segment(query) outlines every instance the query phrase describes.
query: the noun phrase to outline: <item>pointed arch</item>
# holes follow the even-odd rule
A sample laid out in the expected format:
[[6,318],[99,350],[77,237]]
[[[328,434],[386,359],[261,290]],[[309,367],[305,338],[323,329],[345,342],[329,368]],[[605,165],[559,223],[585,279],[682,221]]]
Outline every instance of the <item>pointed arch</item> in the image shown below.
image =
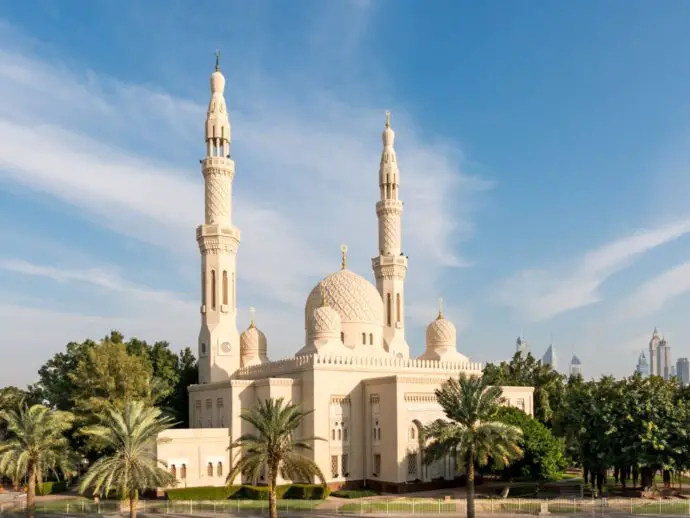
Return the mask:
[[217,287],[216,272],[215,270],[211,270],[211,308],[215,310],[216,308],[216,297],[217,297],[216,293]]
[[228,275],[227,270],[223,270],[222,279],[222,288],[223,292],[222,297],[222,304],[224,305],[228,305]]
[[392,301],[391,294],[387,292],[386,297],[386,313],[387,325],[389,328],[392,324]]
[[401,322],[401,316],[402,310],[401,301],[401,297],[400,293],[396,293],[396,322]]

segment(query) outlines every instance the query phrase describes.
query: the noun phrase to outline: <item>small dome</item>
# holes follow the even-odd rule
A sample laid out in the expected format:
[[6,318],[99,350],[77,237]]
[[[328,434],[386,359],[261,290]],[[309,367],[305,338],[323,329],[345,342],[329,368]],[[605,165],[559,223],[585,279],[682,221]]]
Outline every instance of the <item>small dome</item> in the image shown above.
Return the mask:
[[308,330],[311,326],[310,322],[316,309],[322,306],[323,299],[329,307],[338,312],[342,323],[359,323],[374,324],[378,326],[383,326],[383,302],[379,293],[374,285],[362,277],[346,269],[344,269],[326,277],[313,288],[307,300],[305,310],[306,329]]
[[452,322],[446,319],[440,314],[439,315],[436,320],[429,324],[426,330],[426,343],[427,347],[446,346],[456,347],[456,329]]
[[249,308],[252,315],[250,326],[240,335],[240,355],[241,365],[244,367],[268,362],[267,351],[267,340],[265,335],[256,326],[254,322],[254,308]]
[[320,338],[339,338],[341,330],[341,318],[337,311],[326,305],[322,305],[314,310],[312,314],[312,318],[308,320],[308,326],[307,331],[308,335],[311,339]]

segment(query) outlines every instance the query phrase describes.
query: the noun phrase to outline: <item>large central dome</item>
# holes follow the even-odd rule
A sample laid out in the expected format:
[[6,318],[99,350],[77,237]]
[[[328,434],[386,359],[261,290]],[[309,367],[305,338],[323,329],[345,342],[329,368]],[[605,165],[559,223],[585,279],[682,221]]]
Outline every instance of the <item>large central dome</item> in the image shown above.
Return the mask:
[[305,321],[308,323],[313,314],[314,310],[322,305],[322,293],[328,306],[336,310],[340,315],[342,323],[354,323],[373,324],[379,326],[383,326],[383,303],[380,295],[376,287],[364,278],[347,269],[343,269],[326,277],[315,286],[308,297],[305,309]]

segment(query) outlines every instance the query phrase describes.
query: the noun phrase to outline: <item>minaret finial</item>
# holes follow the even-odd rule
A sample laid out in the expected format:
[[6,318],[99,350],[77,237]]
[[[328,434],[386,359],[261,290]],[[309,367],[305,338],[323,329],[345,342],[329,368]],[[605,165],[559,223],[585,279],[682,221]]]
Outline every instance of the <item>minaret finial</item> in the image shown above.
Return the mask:
[[216,59],[215,66],[215,70],[218,71],[219,71],[220,67],[219,66],[220,50],[216,49],[215,54]]
[[256,311],[254,307],[250,307],[249,309],[250,315],[250,328],[254,328],[255,326],[255,311]]
[[346,244],[342,244],[340,248],[341,252],[341,269],[344,270],[346,269],[347,257],[348,248]]
[[390,111],[386,111],[385,116],[386,114],[386,120],[385,127],[388,128],[390,127],[390,117],[391,113]]
[[443,312],[443,298],[439,298],[438,301],[438,313],[437,320],[445,318],[443,316],[442,310]]

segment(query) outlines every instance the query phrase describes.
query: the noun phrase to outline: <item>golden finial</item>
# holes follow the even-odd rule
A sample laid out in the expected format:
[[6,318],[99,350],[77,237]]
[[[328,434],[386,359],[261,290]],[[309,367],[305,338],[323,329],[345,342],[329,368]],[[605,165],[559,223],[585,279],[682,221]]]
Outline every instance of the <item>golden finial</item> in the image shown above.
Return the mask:
[[219,64],[220,52],[217,48],[215,54],[216,59],[215,68],[216,71],[219,71]]
[[347,245],[343,244],[342,244],[340,248],[341,252],[341,269],[344,270],[346,269],[347,253],[348,249]]
[[445,318],[443,316],[442,309],[443,311],[443,300],[444,299],[440,298],[438,300],[438,305],[439,309],[437,319],[438,320]]
[[323,281],[319,282],[319,287],[322,300],[322,307],[324,307],[328,306],[328,305],[325,294],[325,287],[323,283]]
[[256,311],[254,307],[250,307],[249,309],[250,315],[250,328],[254,328],[255,326],[255,311]]
[[386,122],[385,127],[388,128],[390,127],[390,117],[391,113],[390,111],[386,111]]

